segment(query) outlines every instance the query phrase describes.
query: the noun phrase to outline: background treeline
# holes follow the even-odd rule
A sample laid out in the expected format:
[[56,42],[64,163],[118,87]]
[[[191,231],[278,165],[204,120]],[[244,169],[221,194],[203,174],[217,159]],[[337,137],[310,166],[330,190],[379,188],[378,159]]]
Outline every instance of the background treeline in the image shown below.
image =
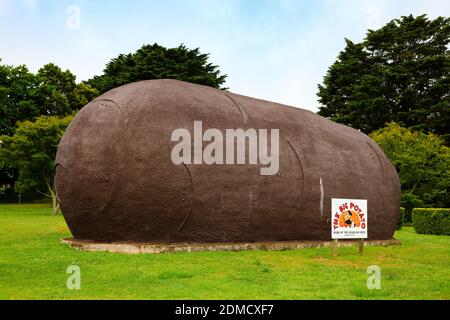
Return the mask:
[[318,96],[321,106],[318,113],[333,120],[347,125],[370,135],[386,153],[399,173],[402,189],[402,205],[406,210],[406,216],[410,223],[412,209],[416,207],[450,207],[450,152],[448,147],[450,143],[450,19],[442,16],[432,20],[423,15],[418,17],[408,16],[393,20],[378,30],[369,30],[364,41],[356,44],[346,38],[346,46],[326,73],[323,83],[318,88]]
[[[76,83],[76,77],[69,70],[64,71],[56,65],[50,63],[39,69],[37,73],[30,72],[26,66],[15,66],[3,65],[0,60],[0,201],[17,201],[19,195],[25,200],[40,198],[49,193],[47,184],[52,182],[54,154],[59,140],[54,140],[61,137],[61,133],[57,134],[54,130],[44,134],[42,128],[34,132],[28,131],[32,126],[31,122],[42,116],[41,121],[65,122],[59,119],[73,114],[99,94],[98,90],[85,83]],[[54,139],[52,143],[43,142],[43,137],[51,135]],[[25,158],[24,153],[31,153],[29,149],[37,151]],[[45,168],[37,165],[43,162],[47,163]]]
[[[450,207],[450,148],[450,18],[441,17],[431,20],[424,16],[408,16],[393,20],[378,30],[369,30],[363,42],[355,43],[347,39],[345,48],[330,67],[318,89],[318,97],[321,104],[318,114],[367,133],[379,144],[398,171],[402,187],[402,205],[409,215],[414,207]],[[199,49],[190,49],[182,45],[175,48],[166,48],[157,44],[145,45],[134,53],[119,55],[107,64],[102,74],[78,84],[74,75],[68,70],[64,71],[54,64],[45,65],[34,75],[24,66],[14,67],[0,64],[0,201],[9,197],[17,201],[15,192],[30,197],[51,196],[57,212],[57,196],[53,188],[54,157],[59,140],[74,114],[83,106],[100,94],[119,86],[141,80],[171,78],[223,89],[226,76],[221,73],[218,67],[210,62],[208,54],[201,53]]]
[[68,70],[64,71],[56,65],[49,63],[38,70],[36,74],[29,71],[27,67],[23,65],[17,67],[0,64],[0,134],[7,135],[12,135],[17,126],[17,121],[31,120],[42,115],[53,115],[62,117],[73,113],[78,110],[99,94],[99,91],[90,85],[83,83],[76,83],[76,77]]

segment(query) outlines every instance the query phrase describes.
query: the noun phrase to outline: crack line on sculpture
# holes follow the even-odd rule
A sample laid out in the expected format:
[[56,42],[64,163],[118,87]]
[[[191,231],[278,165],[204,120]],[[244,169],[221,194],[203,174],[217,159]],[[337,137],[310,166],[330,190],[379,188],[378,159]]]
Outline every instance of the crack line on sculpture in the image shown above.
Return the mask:
[[248,118],[245,112],[241,106],[227,93],[225,93],[225,96],[231,100],[232,102],[236,107],[240,113],[243,119],[244,123],[247,123]]
[[[192,196],[189,201],[190,203],[190,205],[189,210],[181,224],[178,229],[180,232],[186,223],[192,211]],[[191,190],[193,193],[194,189],[193,180],[192,175],[189,169],[185,163],[183,163],[183,165],[187,172],[190,180]]]
[[322,177],[320,177],[320,207],[321,221],[323,221],[323,211],[324,195],[324,189],[323,184]]
[[300,167],[301,175],[301,196],[303,196],[304,184],[304,175],[303,166],[300,157],[298,153],[294,147],[292,143],[288,138],[287,140],[288,144],[293,151],[296,157]]

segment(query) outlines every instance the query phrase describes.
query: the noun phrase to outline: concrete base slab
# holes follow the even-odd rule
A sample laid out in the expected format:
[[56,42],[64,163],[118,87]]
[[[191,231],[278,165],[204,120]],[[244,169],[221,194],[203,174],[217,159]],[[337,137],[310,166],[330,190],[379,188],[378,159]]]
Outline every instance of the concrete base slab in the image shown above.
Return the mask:
[[[142,243],[121,243],[117,242],[109,243],[100,243],[91,241],[69,238],[67,239],[62,239],[61,243],[68,245],[76,249],[84,251],[95,251],[130,254],[137,254],[146,253],[150,254],[174,252],[188,252],[211,251],[232,251],[255,250],[273,250],[278,251],[294,249],[329,247],[333,246],[334,241],[290,241],[268,242],[240,243],[172,243],[168,244]],[[395,239],[389,240],[370,240],[364,241],[364,246],[380,246],[401,245],[400,241]],[[358,246],[358,240],[343,240],[338,242],[338,247],[349,246]]]

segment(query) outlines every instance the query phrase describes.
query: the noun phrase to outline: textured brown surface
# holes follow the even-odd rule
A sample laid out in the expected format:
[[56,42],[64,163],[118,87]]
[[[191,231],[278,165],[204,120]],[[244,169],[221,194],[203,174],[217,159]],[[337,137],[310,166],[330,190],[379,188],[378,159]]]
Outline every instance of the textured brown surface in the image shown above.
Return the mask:
[[[235,242],[313,240],[330,240],[331,198],[368,199],[368,240],[392,239],[399,212],[400,200],[400,185],[397,173],[382,151],[370,138],[354,129],[335,123],[308,111],[174,80],[155,80],[135,83],[120,87],[106,93],[83,108],[69,126],[58,148],[55,182],[65,220],[75,238],[99,241],[170,242]],[[209,128],[226,129],[280,129],[280,174],[273,176],[260,176],[260,165],[174,165],[171,160],[171,150],[176,143],[170,141],[172,131],[178,128],[186,128],[193,132],[193,121],[203,121],[203,131]]]

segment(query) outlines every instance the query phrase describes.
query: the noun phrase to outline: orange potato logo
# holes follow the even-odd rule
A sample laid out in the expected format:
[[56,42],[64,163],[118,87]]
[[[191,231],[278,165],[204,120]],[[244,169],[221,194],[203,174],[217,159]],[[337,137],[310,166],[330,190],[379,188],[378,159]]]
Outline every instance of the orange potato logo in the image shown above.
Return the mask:
[[361,223],[361,221],[359,216],[356,211],[350,210],[344,210],[341,214],[339,218],[339,227],[352,228],[356,227],[360,227]]

